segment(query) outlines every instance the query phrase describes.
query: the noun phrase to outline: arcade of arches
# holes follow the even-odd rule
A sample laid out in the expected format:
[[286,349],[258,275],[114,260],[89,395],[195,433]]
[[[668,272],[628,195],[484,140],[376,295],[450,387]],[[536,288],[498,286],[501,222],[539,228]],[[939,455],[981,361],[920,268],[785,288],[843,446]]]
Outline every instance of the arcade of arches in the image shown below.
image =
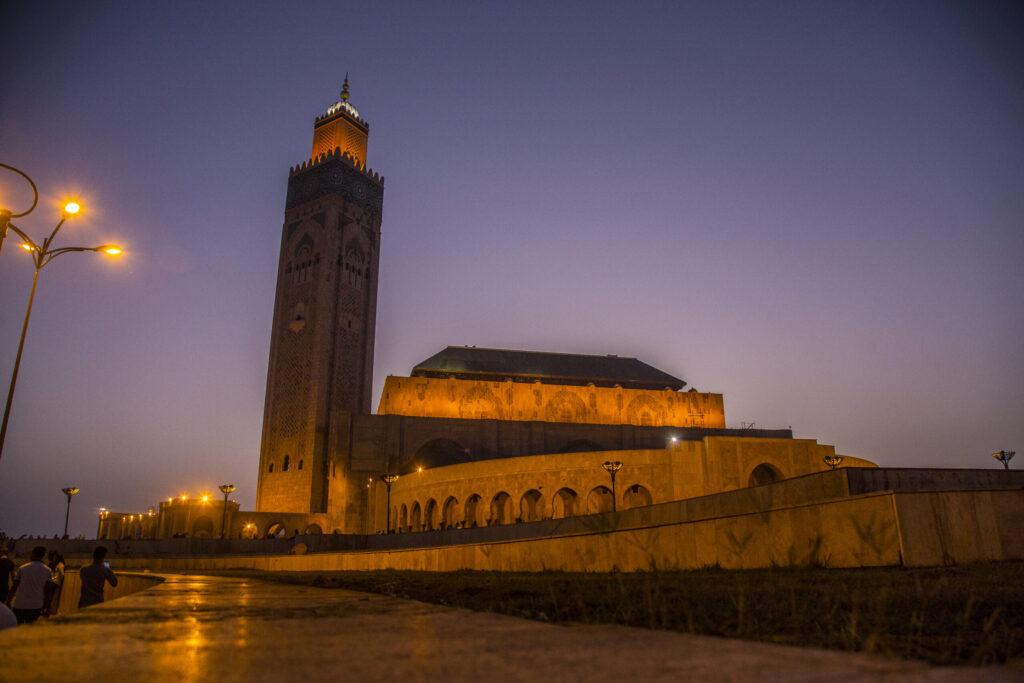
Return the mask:
[[[616,475],[614,495],[610,475],[603,467],[608,451],[573,452],[483,460],[431,467],[413,463],[404,467],[391,492],[390,533],[403,533],[524,523],[621,510],[772,483],[781,479],[826,470],[822,457],[835,451],[812,440],[707,437],[699,441],[679,441],[664,449],[617,451],[613,454],[623,465]],[[383,533],[388,520],[386,491],[379,481],[369,483],[371,532]],[[874,466],[865,460],[846,458],[845,466]],[[445,442],[442,449],[453,454],[462,451],[456,442]]]

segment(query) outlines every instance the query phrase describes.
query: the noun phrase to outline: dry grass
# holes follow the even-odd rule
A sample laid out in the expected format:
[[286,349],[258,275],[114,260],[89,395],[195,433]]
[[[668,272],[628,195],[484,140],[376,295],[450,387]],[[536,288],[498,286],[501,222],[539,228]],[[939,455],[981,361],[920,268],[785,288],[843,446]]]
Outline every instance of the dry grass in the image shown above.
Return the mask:
[[820,569],[784,569],[729,571],[716,569],[681,572],[596,573],[405,572],[401,571],[314,573],[259,572],[254,575],[276,581],[371,592],[557,623],[608,623],[918,659],[940,664],[990,664],[1024,656],[1024,562],[1008,562],[958,567],[922,569],[881,568],[854,570]]

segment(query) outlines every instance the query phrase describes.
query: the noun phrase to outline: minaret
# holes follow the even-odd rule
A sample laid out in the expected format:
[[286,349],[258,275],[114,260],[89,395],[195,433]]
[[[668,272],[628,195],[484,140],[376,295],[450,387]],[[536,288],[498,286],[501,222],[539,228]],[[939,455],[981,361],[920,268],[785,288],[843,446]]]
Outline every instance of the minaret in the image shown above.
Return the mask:
[[290,170],[279,261],[266,393],[257,500],[257,511],[327,513],[330,495],[343,500],[329,502],[332,509],[344,508],[346,463],[333,458],[330,449],[338,443],[339,433],[347,434],[351,416],[370,413],[383,183],[383,178],[365,167],[368,125],[350,102],[347,75],[340,98],[315,120],[311,158]]

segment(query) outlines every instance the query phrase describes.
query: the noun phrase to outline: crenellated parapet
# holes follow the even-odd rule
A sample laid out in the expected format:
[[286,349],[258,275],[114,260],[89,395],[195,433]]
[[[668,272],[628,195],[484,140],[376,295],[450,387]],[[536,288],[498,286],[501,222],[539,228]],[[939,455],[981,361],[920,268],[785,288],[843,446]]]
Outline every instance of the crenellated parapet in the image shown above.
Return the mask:
[[328,194],[335,194],[379,216],[382,210],[384,177],[366,166],[347,152],[342,152],[339,147],[332,151],[323,153],[290,169],[286,208],[290,208]]

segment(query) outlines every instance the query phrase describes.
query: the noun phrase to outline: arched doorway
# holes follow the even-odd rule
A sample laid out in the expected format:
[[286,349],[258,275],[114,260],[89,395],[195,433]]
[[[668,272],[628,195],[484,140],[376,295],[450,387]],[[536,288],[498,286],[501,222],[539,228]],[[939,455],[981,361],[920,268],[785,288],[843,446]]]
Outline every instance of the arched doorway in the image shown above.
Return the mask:
[[597,513],[611,512],[613,509],[613,496],[610,489],[602,485],[592,489],[588,495],[587,504],[588,513],[592,514]]
[[407,505],[403,503],[401,507],[398,519],[399,521],[398,532],[408,531],[408,510]]
[[753,469],[749,478],[748,486],[759,486],[774,483],[780,481],[783,477],[780,471],[773,466],[767,463],[761,463]]
[[552,517],[556,519],[561,518],[574,516],[578,514],[578,496],[576,492],[569,488],[563,488],[558,490],[552,498]]
[[464,508],[464,524],[465,528],[473,528],[483,525],[482,512],[482,497],[478,494],[472,494],[466,501]]
[[212,537],[214,528],[212,519],[206,516],[203,516],[196,519],[193,523],[191,536],[194,538],[208,538]]
[[524,493],[520,501],[520,508],[519,519],[523,522],[529,522],[540,521],[543,517],[543,510],[542,495],[537,489],[531,489]]
[[652,497],[650,491],[645,487],[639,484],[634,484],[626,489],[623,495],[623,502],[622,507],[625,509],[637,507],[648,506],[652,504]]
[[418,501],[413,503],[410,514],[410,521],[411,531],[417,532],[422,530],[422,514],[421,507]]
[[305,535],[318,535],[322,534],[322,529],[317,523],[312,523],[306,527],[303,533]]
[[435,499],[431,498],[427,502],[424,509],[424,530],[434,530],[438,528],[438,512],[439,512],[437,503]]
[[453,496],[449,496],[442,507],[442,529],[455,528],[459,521],[457,518],[458,512],[458,500]]
[[511,497],[508,493],[501,491],[495,495],[491,502],[490,511],[489,526],[510,524],[513,520],[512,502]]

